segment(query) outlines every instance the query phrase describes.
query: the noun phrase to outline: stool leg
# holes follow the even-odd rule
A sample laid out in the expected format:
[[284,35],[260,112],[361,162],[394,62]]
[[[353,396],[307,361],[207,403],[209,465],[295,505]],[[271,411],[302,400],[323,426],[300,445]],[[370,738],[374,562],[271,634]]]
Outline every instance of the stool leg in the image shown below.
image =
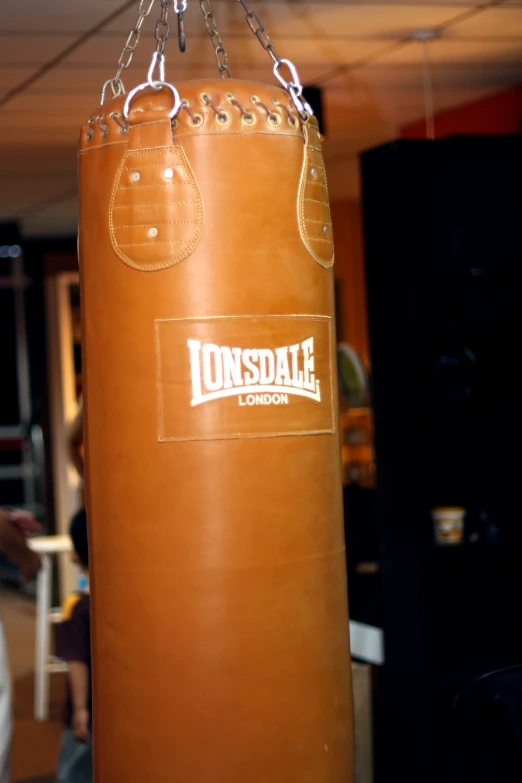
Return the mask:
[[42,566],[37,578],[36,643],[35,670],[35,696],[34,715],[36,721],[44,721],[48,719],[49,709],[49,674],[47,667],[49,660],[50,641],[49,624],[49,615],[52,597],[52,561],[48,555],[42,555]]

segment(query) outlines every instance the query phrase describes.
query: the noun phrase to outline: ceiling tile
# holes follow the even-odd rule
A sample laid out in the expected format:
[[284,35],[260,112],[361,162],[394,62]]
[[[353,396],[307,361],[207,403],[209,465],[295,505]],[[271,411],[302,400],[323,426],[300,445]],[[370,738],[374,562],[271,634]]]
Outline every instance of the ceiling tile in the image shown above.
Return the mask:
[[[317,2],[257,2],[253,0],[251,6],[259,15],[279,51],[281,37],[306,37],[313,48],[319,38],[362,37],[401,38],[418,28],[438,26],[477,2],[437,2],[421,0],[417,2],[359,2]],[[226,45],[226,34],[253,36],[247,24],[244,10],[234,2],[217,3],[213,0],[214,10],[218,28]],[[198,3],[191,3],[185,16],[189,47],[192,35],[200,35],[205,32],[204,21]],[[133,8],[107,26],[106,31],[122,34],[121,48],[135,21],[137,11]],[[152,39],[155,19],[157,15],[157,8],[145,22],[142,39]]]
[[40,207],[37,211],[28,214],[21,222],[21,226],[23,235],[28,237],[33,236],[37,236],[41,237],[48,236],[54,237],[59,236],[76,236],[78,223],[78,202],[77,198],[71,198],[44,208]]
[[477,15],[459,22],[452,26],[451,32],[459,37],[503,37],[512,38],[516,36],[522,39],[522,7],[515,7],[503,8],[502,6],[488,9]]
[[41,65],[53,58],[73,42],[76,38],[65,36],[58,37],[54,36],[39,37],[35,36],[30,37],[6,35],[0,35],[0,63],[10,64],[16,72],[16,66],[21,65],[25,67]]
[[[23,67],[15,69],[0,64],[0,98],[9,90],[26,80],[35,73],[36,69]],[[0,112],[0,126],[1,124],[1,114]]]
[[123,5],[123,0],[65,0],[45,0],[45,3],[36,4],[33,0],[13,0],[9,3],[4,0],[0,20],[0,31],[37,31],[44,34],[55,31],[67,31],[76,32],[80,35]]
[[[336,64],[349,63],[369,55],[380,45],[373,40],[356,40],[348,42],[336,39],[319,39],[312,44],[306,39],[279,36],[277,46],[280,56],[290,59],[297,64],[320,65],[326,69]],[[98,36],[80,47],[64,61],[66,65],[73,63],[88,67],[90,63],[96,63],[96,68],[106,65],[108,77],[115,72],[120,50],[114,44],[114,40],[103,36]],[[210,39],[206,36],[190,41],[186,53],[182,55],[176,50],[175,41],[170,41],[165,53],[168,66],[177,73],[183,71],[186,66],[200,65],[208,68],[211,75],[215,70],[215,58]],[[231,68],[241,69],[241,67],[257,64],[264,65],[268,74],[273,70],[273,62],[253,36],[232,39],[227,47]],[[141,46],[136,50],[132,63],[141,64],[144,70],[148,68],[154,49],[151,41],[144,39]]]
[[26,172],[3,175],[3,180],[7,187],[2,188],[0,195],[0,213],[10,211],[13,216],[22,217],[31,207],[49,199],[55,198],[57,194],[68,192],[76,188],[77,180],[75,172],[59,174],[48,172]]
[[[477,63],[483,71],[496,63],[519,62],[522,66],[522,42],[488,41],[474,41],[458,40],[444,37],[431,42],[428,47],[429,59],[432,65],[456,66],[463,63]],[[423,53],[423,48],[418,42],[410,42],[402,47],[377,59],[380,64],[395,65],[414,65],[422,63]]]

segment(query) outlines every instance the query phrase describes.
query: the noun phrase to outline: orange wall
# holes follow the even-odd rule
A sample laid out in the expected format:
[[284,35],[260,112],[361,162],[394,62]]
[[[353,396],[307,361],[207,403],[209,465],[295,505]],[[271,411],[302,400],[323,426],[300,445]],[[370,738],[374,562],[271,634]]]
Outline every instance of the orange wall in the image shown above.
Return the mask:
[[338,335],[338,340],[348,342],[361,356],[368,369],[370,365],[369,336],[368,331],[362,219],[362,205],[356,201],[334,202],[331,207],[336,251],[335,277],[339,290],[340,319],[342,332]]
[[[519,132],[519,126],[522,116],[522,84],[518,86],[475,102],[446,111],[436,115],[434,123],[435,127],[435,134],[437,138],[458,134],[515,134]],[[401,137],[412,139],[426,138],[426,127],[424,119],[401,128]]]

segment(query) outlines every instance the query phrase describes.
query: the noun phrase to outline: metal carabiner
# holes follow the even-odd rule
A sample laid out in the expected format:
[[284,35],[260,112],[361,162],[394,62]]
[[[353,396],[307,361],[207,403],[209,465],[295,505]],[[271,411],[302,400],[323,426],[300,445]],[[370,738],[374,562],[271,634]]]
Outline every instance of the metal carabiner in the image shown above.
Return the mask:
[[182,0],[181,6],[179,5],[178,0],[176,0],[174,8],[176,15],[177,13],[178,27],[178,40],[179,48],[181,53],[185,53],[186,49],[186,39],[185,22],[184,15],[187,9],[188,4],[187,0]]
[[186,49],[186,38],[184,17],[184,13],[180,12],[178,15],[178,38],[179,48],[181,53],[185,53]]
[[[153,53],[151,62],[148,73],[148,83],[152,88],[156,90],[160,89],[160,84],[165,82],[165,56],[156,52]],[[154,80],[154,73],[157,66],[159,69],[159,80]]]

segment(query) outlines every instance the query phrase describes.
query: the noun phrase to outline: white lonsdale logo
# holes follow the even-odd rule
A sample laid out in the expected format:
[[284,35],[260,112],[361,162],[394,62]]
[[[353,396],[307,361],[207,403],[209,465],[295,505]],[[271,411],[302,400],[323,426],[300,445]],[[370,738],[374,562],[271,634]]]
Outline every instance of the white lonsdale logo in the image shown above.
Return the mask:
[[307,398],[317,402],[321,402],[320,382],[315,376],[314,341],[312,337],[303,342],[270,350],[266,349],[245,349],[222,346],[188,339],[192,382],[192,407],[214,400],[237,397],[239,406],[270,405],[289,405],[289,396],[294,395]]

